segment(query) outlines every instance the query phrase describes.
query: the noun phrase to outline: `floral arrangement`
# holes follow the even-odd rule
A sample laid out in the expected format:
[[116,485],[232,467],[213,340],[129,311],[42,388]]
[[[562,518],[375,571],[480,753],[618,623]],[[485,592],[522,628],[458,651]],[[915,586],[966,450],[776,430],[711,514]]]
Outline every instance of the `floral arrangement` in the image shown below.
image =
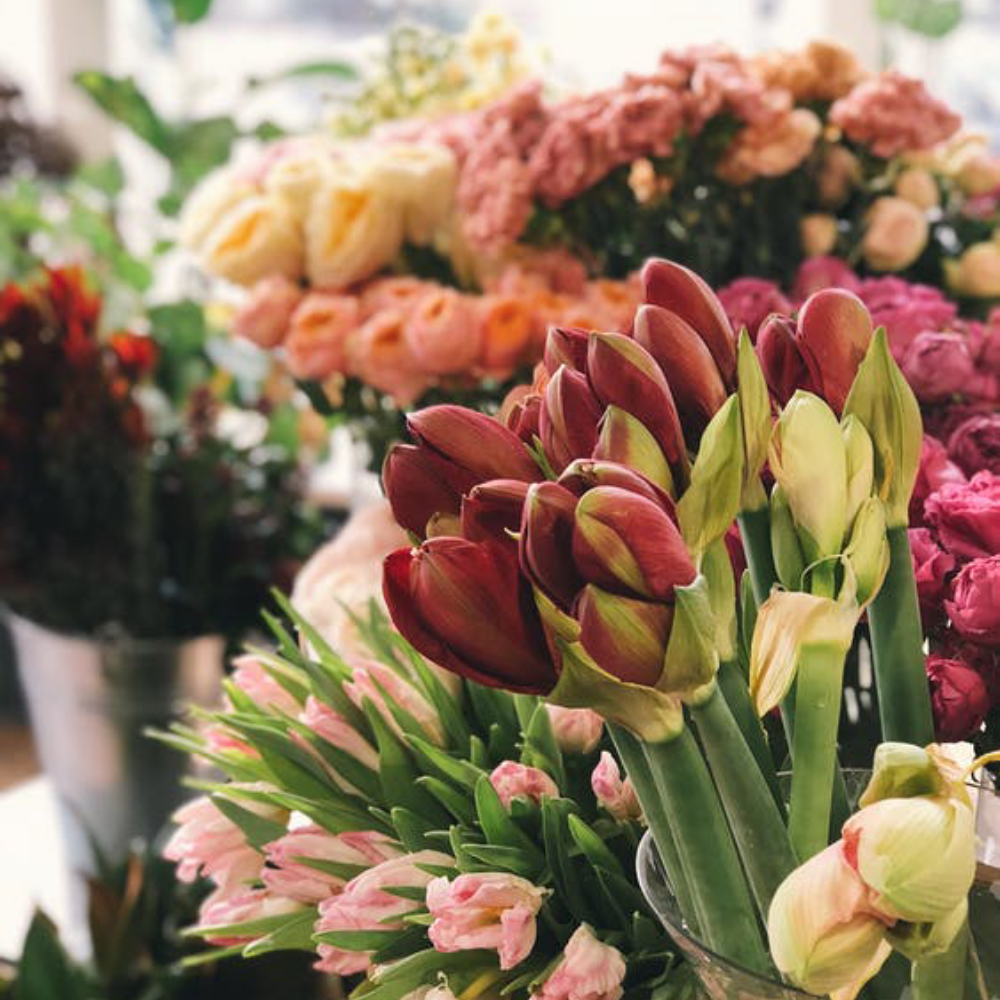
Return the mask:
[[53,270],[24,285],[9,284],[0,293],[0,463],[5,485],[0,505],[0,592],[11,609],[56,630],[87,633],[114,622],[140,637],[185,636],[219,631],[238,639],[254,622],[270,585],[288,579],[289,567],[316,542],[316,525],[300,504],[298,464],[286,449],[266,440],[267,421],[255,440],[232,442],[223,431],[227,407],[202,384],[187,386],[184,372],[202,371],[191,343],[201,314],[184,315],[188,346],[126,331],[100,332],[101,300],[88,290],[79,270]]

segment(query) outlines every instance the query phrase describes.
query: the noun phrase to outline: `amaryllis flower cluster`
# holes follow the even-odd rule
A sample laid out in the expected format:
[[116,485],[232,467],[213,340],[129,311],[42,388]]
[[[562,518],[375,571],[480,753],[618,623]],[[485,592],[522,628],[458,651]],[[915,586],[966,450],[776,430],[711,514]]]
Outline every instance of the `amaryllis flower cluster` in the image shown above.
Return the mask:
[[519,368],[536,362],[541,355],[547,325],[554,323],[597,329],[626,329],[640,294],[636,282],[588,279],[582,263],[564,251],[525,253],[483,276],[484,294],[464,293],[437,282],[406,276],[377,278],[347,290],[304,289],[284,276],[274,274],[257,282],[233,319],[232,332],[265,348],[280,348],[289,372],[297,378],[319,380],[338,375],[352,376],[392,396],[398,407],[407,406],[434,385],[487,378],[506,378]]

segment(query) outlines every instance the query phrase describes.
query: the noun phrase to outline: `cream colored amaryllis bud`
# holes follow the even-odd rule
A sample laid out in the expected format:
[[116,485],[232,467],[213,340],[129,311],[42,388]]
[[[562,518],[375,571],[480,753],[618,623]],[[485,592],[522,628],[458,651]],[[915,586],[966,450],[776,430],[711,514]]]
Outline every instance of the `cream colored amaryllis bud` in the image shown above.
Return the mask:
[[842,843],[838,842],[816,855],[789,875],[775,893],[768,914],[768,937],[772,956],[779,970],[797,985],[813,993],[849,998],[881,967],[891,950],[885,939],[885,923],[866,909],[867,888],[845,857]]
[[869,889],[873,906],[890,919],[900,919],[916,923],[933,923],[949,916],[965,899],[972,885],[976,866],[974,817],[970,806],[949,797],[886,798],[862,809],[848,820],[842,831],[846,852],[861,879]]
[[800,224],[800,235],[803,249],[807,257],[822,256],[830,254],[833,250],[837,240],[838,232],[837,220],[834,216],[826,213],[809,213],[802,218]]
[[868,497],[863,503],[856,516],[849,541],[844,551],[844,561],[848,570],[840,598],[851,603],[855,602],[862,607],[866,606],[877,596],[889,567],[889,556],[884,505],[877,497]]
[[847,453],[843,434],[833,410],[818,396],[799,389],[784,408],[773,430],[768,451],[771,470],[785,493],[808,563],[840,552],[847,526],[848,489],[847,476]]
[[903,170],[897,178],[894,187],[896,195],[924,210],[936,207],[940,202],[940,193],[937,182],[932,174],[927,169],[914,166]]
[[916,261],[926,246],[929,234],[929,225],[925,212],[911,202],[898,197],[884,196],[875,200],[865,217],[866,227],[862,242],[862,253],[867,264],[874,270],[892,272],[904,270]]
[[870,436],[856,416],[848,415],[842,420],[841,425],[845,443],[847,464],[847,526],[851,526],[861,506],[872,494],[874,479],[874,449]]
[[802,590],[802,578],[806,565],[787,499],[781,486],[777,484],[773,488],[770,500],[770,535],[773,558],[779,581],[789,590]]

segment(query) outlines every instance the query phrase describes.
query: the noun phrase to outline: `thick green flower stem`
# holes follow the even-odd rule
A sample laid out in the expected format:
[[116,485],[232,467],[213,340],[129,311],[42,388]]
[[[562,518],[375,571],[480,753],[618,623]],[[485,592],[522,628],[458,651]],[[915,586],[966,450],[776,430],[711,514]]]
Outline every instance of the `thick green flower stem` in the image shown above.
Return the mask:
[[947,950],[942,953],[917,960],[912,965],[911,982],[912,1000],[962,1000],[966,995],[966,975],[969,946],[969,925],[966,921]]
[[681,913],[692,932],[696,935],[700,934],[701,923],[697,905],[679,855],[670,819],[658,790],[642,745],[629,731],[615,724],[608,724],[612,739],[642,807],[647,826],[652,833],[660,857],[668,876]]
[[762,919],[766,920],[771,900],[778,887],[798,864],[783,817],[724,697],[717,687],[703,703],[691,706],[691,715],[698,730],[713,778],[717,787]]
[[721,662],[717,675],[717,681],[732,714],[757,764],[781,815],[785,816],[785,804],[781,793],[773,758],[764,729],[752,703],[746,679],[738,665],[732,661]]
[[754,594],[759,607],[767,599],[773,586],[778,580],[772,554],[770,536],[770,515],[767,505],[755,510],[744,510],[737,518]]
[[868,610],[868,615],[883,740],[909,742],[922,747],[934,741],[933,719],[924,662],[922,625],[906,525],[888,528],[887,535],[890,552],[889,570],[878,595]]
[[817,643],[801,647],[797,672],[794,741],[792,750],[793,768],[789,813],[789,833],[797,856],[803,862],[828,846],[835,772],[837,768],[837,735],[843,674],[846,651],[831,643]]
[[689,875],[690,884],[702,922],[703,939],[712,948],[727,958],[758,972],[771,971],[757,919],[754,904],[724,812],[710,774],[693,735],[686,727],[679,736],[665,742],[645,744],[645,753],[671,823],[682,864]]

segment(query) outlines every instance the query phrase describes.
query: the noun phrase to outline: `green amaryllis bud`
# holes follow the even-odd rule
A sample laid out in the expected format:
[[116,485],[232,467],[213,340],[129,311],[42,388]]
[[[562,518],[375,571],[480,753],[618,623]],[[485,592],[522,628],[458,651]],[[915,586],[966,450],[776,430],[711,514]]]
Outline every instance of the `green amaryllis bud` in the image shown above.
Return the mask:
[[703,435],[691,474],[690,483],[678,502],[678,517],[682,533],[690,550],[698,557],[715,541],[722,537],[733,522],[740,508],[743,462],[743,448],[740,413],[736,396],[731,396],[712,418]]
[[636,471],[668,493],[673,495],[673,478],[668,463],[656,439],[643,423],[631,414],[617,406],[607,406],[598,428],[598,439],[592,456],[595,460],[619,463]]
[[802,550],[786,495],[780,485],[776,484],[773,489],[770,500],[770,531],[772,554],[779,580],[788,590],[802,590],[802,578],[806,565]]
[[917,796],[949,795],[966,804],[972,804],[964,785],[973,750],[969,744],[933,744],[926,748],[900,742],[884,742],[875,749],[872,774],[868,786],[859,800],[859,806],[864,807],[886,798],[903,798]]
[[842,830],[846,848],[860,877],[870,890],[874,907],[889,918],[921,923],[938,921],[950,915],[966,897],[974,879],[976,864],[974,815],[970,807],[950,797],[887,798],[864,808],[849,819]]
[[744,449],[743,479],[741,510],[758,510],[766,504],[766,498],[760,480],[760,474],[766,461],[772,428],[770,396],[759,360],[745,329],[740,336],[737,361],[738,393]]
[[833,600],[806,593],[775,591],[759,609],[752,642],[750,668],[750,688],[758,713],[762,716],[781,703],[793,680],[804,648],[813,645],[828,645],[846,652],[850,647],[859,612],[858,608],[846,607]]
[[695,568],[678,529],[665,510],[649,500],[618,487],[598,487],[587,492],[580,500],[576,509],[572,551],[577,568],[586,580],[611,591],[652,600],[672,601],[675,587],[689,583],[695,578]]
[[657,686],[661,690],[675,695],[691,703],[699,703],[710,696],[714,688],[714,679],[720,663],[715,638],[716,625],[708,590],[708,580],[700,574],[690,584],[675,588],[675,604],[664,668]]
[[702,558],[700,570],[707,582],[707,590],[714,621],[715,646],[720,660],[726,662],[734,660],[736,656],[737,634],[737,617],[736,584],[730,557],[724,540],[719,539],[708,548]]
[[580,625],[580,641],[587,652],[603,670],[623,681],[653,687],[662,675],[673,610],[669,605],[622,597],[590,584],[580,594],[575,613]]
[[[886,931],[886,939],[894,948],[907,958],[914,962],[926,957],[940,954],[948,949],[965,926],[968,916],[968,900],[964,899],[951,913],[932,923],[919,923],[899,922]],[[914,972],[914,985],[916,986],[919,967]],[[922,995],[930,996],[935,995],[925,990]]]
[[850,540],[844,552],[844,559],[846,566],[845,581],[840,595],[841,599],[865,608],[877,595],[889,568],[889,550],[886,534],[884,504],[876,497],[869,497],[861,506],[856,516]]
[[847,463],[847,524],[849,530],[862,503],[872,495],[874,479],[874,451],[870,436],[857,418],[849,414],[842,420],[841,425],[845,443]]
[[910,498],[919,468],[922,439],[922,423],[919,406],[913,393],[890,353],[884,328],[879,328],[858,371],[845,406],[845,415],[854,415],[868,432],[874,447],[874,490],[885,502],[888,528],[907,526]]
[[769,447],[770,467],[787,498],[800,538],[806,560],[810,563],[840,552],[847,525],[847,472],[846,449],[838,421],[830,407],[816,395],[799,389],[787,404],[774,428]]

